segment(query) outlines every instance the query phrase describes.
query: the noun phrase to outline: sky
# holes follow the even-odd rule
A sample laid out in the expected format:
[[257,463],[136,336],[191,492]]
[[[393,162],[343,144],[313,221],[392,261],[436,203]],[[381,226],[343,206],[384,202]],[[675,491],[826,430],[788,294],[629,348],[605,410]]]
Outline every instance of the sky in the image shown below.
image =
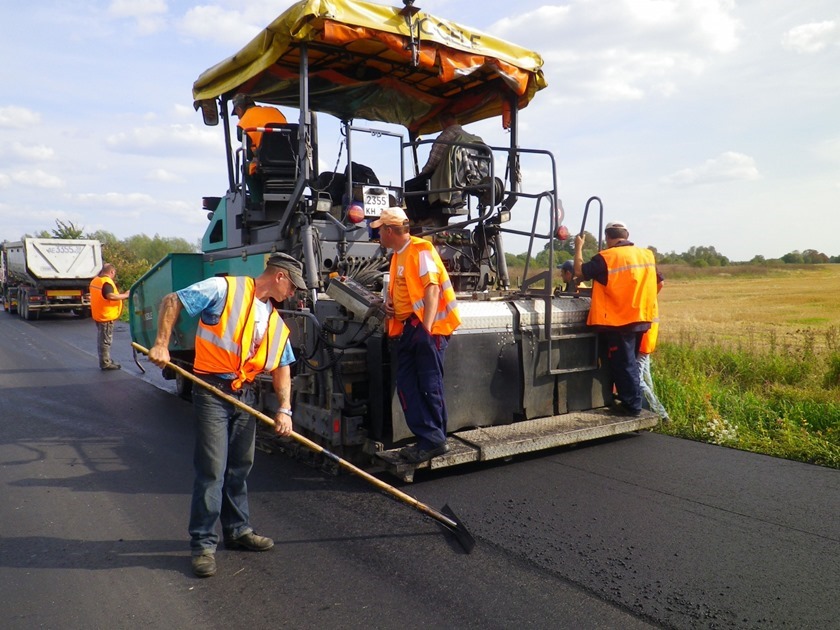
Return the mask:
[[[711,246],[734,261],[778,257],[795,250],[813,249],[832,256],[840,253],[840,5],[834,0],[575,0],[551,3],[528,0],[416,0],[416,5],[433,14],[529,48],[541,54],[548,85],[520,115],[520,145],[550,150],[555,155],[565,222],[573,233],[580,229],[586,200],[595,195],[603,201],[605,219],[626,221],[635,243],[678,254],[693,246]],[[121,239],[137,234],[179,237],[197,243],[208,223],[201,196],[223,196],[227,184],[222,127],[206,127],[192,105],[191,86],[200,73],[236,52],[292,3],[287,0],[40,0],[31,3],[3,2],[0,13],[5,35],[0,40],[0,215],[0,242],[55,228],[57,219],[92,232],[105,229]],[[329,121],[320,127],[322,166],[331,169],[340,141]],[[508,144],[497,120],[467,127],[491,144]],[[530,226],[530,218],[514,216],[515,227]],[[521,243],[507,244],[511,254],[525,251]],[[590,219],[586,229],[597,231],[597,221]]]

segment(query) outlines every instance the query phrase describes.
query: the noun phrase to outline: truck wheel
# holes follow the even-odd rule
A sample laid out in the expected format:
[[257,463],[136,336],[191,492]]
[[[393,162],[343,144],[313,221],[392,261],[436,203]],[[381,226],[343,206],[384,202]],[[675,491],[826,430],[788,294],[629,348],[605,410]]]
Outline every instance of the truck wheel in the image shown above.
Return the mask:
[[181,398],[187,401],[192,401],[192,391],[193,383],[188,379],[179,373],[176,373],[175,380],[176,394]]

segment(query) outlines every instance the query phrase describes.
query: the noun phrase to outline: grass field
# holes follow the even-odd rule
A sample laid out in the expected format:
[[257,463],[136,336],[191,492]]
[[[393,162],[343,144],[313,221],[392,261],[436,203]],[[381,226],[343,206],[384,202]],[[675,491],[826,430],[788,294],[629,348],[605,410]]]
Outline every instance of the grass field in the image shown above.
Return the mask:
[[661,341],[652,361],[657,390],[673,421],[660,427],[662,432],[767,454],[840,468],[840,264],[794,267],[732,267],[717,269],[661,268],[667,282],[660,296]]
[[762,347],[774,341],[777,347],[792,346],[799,347],[809,338],[814,338],[820,349],[837,350],[836,332],[840,327],[840,264],[773,267],[733,267],[699,270],[664,266],[661,270],[666,279],[665,286],[659,296],[662,340],[675,341],[696,336],[721,344],[732,342],[746,348],[752,345]]

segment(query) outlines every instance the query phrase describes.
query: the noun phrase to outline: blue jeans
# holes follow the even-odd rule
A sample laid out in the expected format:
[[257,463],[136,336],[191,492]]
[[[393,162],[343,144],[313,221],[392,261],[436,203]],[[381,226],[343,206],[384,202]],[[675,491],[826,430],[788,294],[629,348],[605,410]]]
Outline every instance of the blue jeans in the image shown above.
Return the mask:
[[408,427],[418,438],[417,446],[425,451],[438,446],[446,442],[447,414],[444,398],[443,367],[445,350],[448,344],[448,338],[441,335],[430,335],[419,321],[413,317],[405,326],[397,346],[397,389]]
[[[196,418],[194,461],[195,474],[189,528],[192,553],[197,555],[203,552],[214,551],[219,541],[216,524],[220,519],[225,539],[237,538],[252,531],[250,527],[246,480],[254,461],[256,422],[255,417],[197,385],[193,390],[193,399]],[[241,393],[240,400],[245,404],[254,405],[255,393],[249,388]]]
[[668,418],[668,414],[666,410],[655,394],[653,388],[653,382],[651,370],[651,359],[650,354],[640,353],[637,360],[640,373],[640,385],[644,398],[643,405],[650,409],[662,419]]

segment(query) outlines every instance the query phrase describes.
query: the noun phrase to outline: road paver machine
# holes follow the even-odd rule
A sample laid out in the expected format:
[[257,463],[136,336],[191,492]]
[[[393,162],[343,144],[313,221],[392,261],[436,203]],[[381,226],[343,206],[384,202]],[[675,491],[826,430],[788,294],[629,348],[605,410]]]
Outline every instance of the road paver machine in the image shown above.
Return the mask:
[[[387,283],[388,257],[370,224],[386,206],[405,206],[412,220],[412,232],[435,243],[455,287],[463,323],[451,338],[444,369],[450,452],[418,466],[435,468],[499,458],[647,428],[657,423],[650,413],[634,419],[607,413],[613,394],[607,369],[600,362],[597,335],[585,325],[590,301],[586,295],[557,295],[554,244],[564,222],[552,152],[520,146],[519,114],[545,85],[540,55],[483,33],[426,13],[407,0],[401,8],[349,0],[305,0],[290,7],[240,51],[204,72],[193,85],[194,103],[208,126],[221,123],[226,143],[227,193],[202,200],[209,219],[200,253],[168,255],[131,288],[131,329],[134,340],[149,347],[154,342],[159,304],[165,294],[212,275],[259,275],[270,253],[287,252],[302,261],[308,290],[277,308],[291,329],[297,361],[293,368],[294,429],[368,469],[385,468],[409,481],[417,467],[400,461],[395,449],[412,441],[395,392],[393,346],[383,332],[382,292]],[[494,147],[471,135],[450,144],[439,168],[449,168],[447,178],[433,178],[421,188],[412,185],[423,153],[447,117],[464,125],[494,118],[508,132],[509,144]],[[247,130],[263,133],[255,153],[231,119],[231,101],[236,94],[297,114],[290,121]],[[504,241],[512,236],[528,240],[528,256],[549,246],[548,271],[525,267],[524,277],[513,283],[505,261]],[[173,336],[171,355],[179,365],[191,365],[196,322],[183,317]],[[336,146],[335,137],[319,143],[319,122],[330,121],[341,137],[334,169],[320,168],[326,158],[319,147]],[[360,163],[355,148],[376,141],[377,164]],[[261,407],[269,413],[276,405],[267,379],[261,384]],[[187,397],[190,382],[177,379],[177,391]],[[526,181],[541,181],[545,184],[529,190]]]

